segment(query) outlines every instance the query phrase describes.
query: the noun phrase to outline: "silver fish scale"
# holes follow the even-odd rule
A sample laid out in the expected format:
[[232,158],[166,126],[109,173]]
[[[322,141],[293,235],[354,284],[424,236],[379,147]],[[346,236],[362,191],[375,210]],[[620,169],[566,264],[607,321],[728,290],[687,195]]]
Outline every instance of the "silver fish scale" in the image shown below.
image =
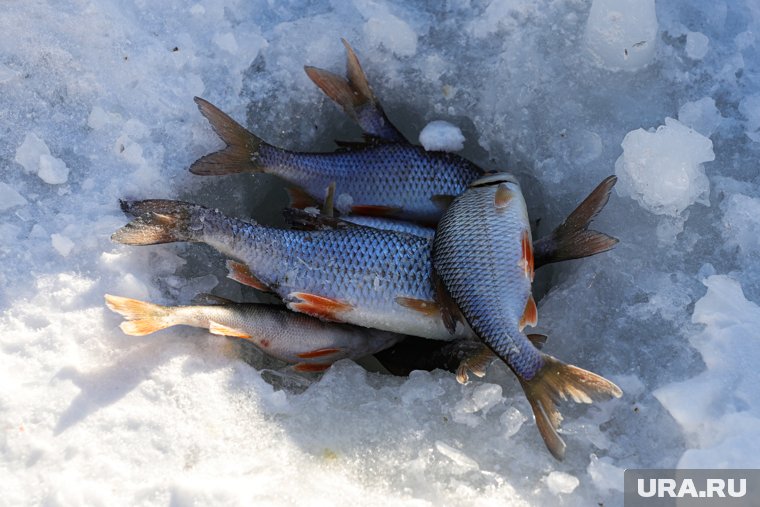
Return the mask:
[[264,144],[261,148],[258,162],[264,166],[266,171],[301,187],[314,198],[321,200],[329,183],[336,182],[336,196],[349,195],[354,205],[365,205],[397,208],[394,217],[425,222],[436,222],[442,213],[442,208],[430,199],[435,195],[454,196],[461,194],[469,183],[482,175],[482,171],[472,163],[454,154],[441,152],[427,152],[421,147],[403,143],[371,144],[355,149],[333,153],[301,153],[283,150]]
[[515,186],[516,190],[506,209],[498,211],[493,203],[497,186],[478,187],[470,189],[454,201],[439,224],[433,246],[433,262],[438,275],[475,333],[504,360],[522,378],[531,379],[543,364],[542,356],[518,328],[530,290],[530,283],[521,264],[522,254],[521,244],[523,231],[528,227],[527,218],[519,187]]
[[227,217],[217,211],[201,208],[193,214],[193,221],[201,221],[203,225],[202,241],[229,255],[245,262],[258,278],[285,299],[293,292],[307,292],[344,301],[356,306],[391,315],[399,308],[395,300],[398,295],[430,301],[434,299],[431,283],[430,240],[412,235],[359,227],[337,230],[313,231],[290,230],[267,227]]

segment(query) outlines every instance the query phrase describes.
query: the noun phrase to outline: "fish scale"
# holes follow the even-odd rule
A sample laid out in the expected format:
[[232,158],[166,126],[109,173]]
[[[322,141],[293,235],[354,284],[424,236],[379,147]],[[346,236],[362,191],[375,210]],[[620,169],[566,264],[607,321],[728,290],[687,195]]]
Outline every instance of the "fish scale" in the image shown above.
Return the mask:
[[518,184],[506,183],[509,188],[510,200],[503,209],[497,208],[494,203],[497,186],[473,187],[454,201],[439,224],[434,242],[433,255],[436,272],[472,329],[479,336],[523,378],[531,379],[543,365],[540,353],[520,330],[519,323],[530,295],[531,282],[524,265],[522,247],[523,235],[527,234],[530,242],[530,231],[525,205]]

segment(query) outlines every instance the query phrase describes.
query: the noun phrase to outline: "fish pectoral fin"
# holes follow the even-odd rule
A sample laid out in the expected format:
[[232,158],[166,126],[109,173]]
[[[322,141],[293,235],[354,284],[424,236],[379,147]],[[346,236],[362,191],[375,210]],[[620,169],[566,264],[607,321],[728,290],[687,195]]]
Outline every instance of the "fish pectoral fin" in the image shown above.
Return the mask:
[[209,321],[209,332],[213,334],[217,335],[240,338],[243,339],[249,339],[252,337],[244,332],[219,323],[214,321]]
[[536,326],[538,317],[537,314],[537,307],[534,299],[531,293],[526,302],[523,315],[522,316],[519,323],[519,328],[521,332],[524,328],[524,327],[528,325],[532,327]]
[[395,302],[400,305],[420,313],[429,317],[433,317],[439,315],[441,311],[441,307],[436,302],[400,296],[395,298]]
[[345,349],[341,348],[323,348],[321,349],[317,349],[307,352],[297,354],[298,357],[304,359],[310,359],[328,356],[345,353]]
[[456,375],[457,381],[461,384],[466,384],[469,380],[468,371],[481,378],[485,376],[487,368],[496,357],[489,347],[483,345],[466,357],[462,359],[456,371]]
[[226,264],[228,271],[227,277],[241,284],[252,287],[263,292],[271,292],[270,288],[260,280],[252,274],[248,266],[242,263],[232,260],[227,260]]
[[549,355],[542,354],[544,365],[531,380],[520,379],[520,383],[531,406],[540,433],[547,447],[553,456],[560,461],[564,458],[566,446],[558,431],[562,416],[557,407],[558,402],[570,399],[577,403],[589,403],[622,397],[622,392],[618,386],[603,377],[575,366],[566,364]]
[[325,320],[337,322],[345,321],[339,316],[343,313],[353,310],[353,305],[331,298],[303,292],[294,292],[289,294],[286,299],[288,308],[292,310],[310,315]]
[[377,205],[354,205],[350,207],[352,213],[360,215],[372,216],[387,217],[393,216],[402,211],[401,207]]
[[292,369],[297,372],[306,373],[314,373],[323,372],[329,368],[333,363],[315,363],[301,362],[292,366]]
[[536,268],[550,263],[587,257],[610,250],[618,243],[617,239],[601,232],[588,229],[591,223],[607,204],[611,191],[617,180],[617,176],[609,176],[602,181],[574,211],[556,228],[548,235],[534,242]]
[[304,190],[298,187],[287,187],[285,190],[289,199],[289,206],[292,208],[302,209],[308,207],[316,206],[319,202]]
[[501,211],[506,209],[509,203],[513,197],[513,192],[509,188],[506,183],[500,183],[494,195],[494,205],[497,210]]
[[442,211],[445,211],[451,204],[456,197],[452,195],[436,194],[436,195],[431,196],[430,200],[434,205]]
[[201,175],[220,175],[253,172],[263,172],[263,168],[257,161],[257,154],[263,141],[243,127],[228,115],[209,102],[199,97],[195,97],[195,101],[200,111],[209,122],[213,129],[226,145],[223,149],[205,156],[194,162],[190,168],[191,173]]
[[524,271],[526,277],[532,282],[534,278],[534,258],[532,241],[529,229],[525,229],[522,234],[521,243],[521,257],[520,264]]

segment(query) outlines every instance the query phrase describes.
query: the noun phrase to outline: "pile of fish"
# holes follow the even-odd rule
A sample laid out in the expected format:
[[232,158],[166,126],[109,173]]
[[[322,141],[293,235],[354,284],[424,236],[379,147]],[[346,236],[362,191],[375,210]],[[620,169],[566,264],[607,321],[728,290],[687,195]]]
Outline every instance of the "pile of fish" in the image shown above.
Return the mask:
[[[537,308],[531,292],[534,270],[553,262],[585,257],[609,250],[618,240],[587,228],[606,203],[616,178],[606,178],[553,233],[534,242],[523,195],[516,179],[506,172],[488,173],[453,153],[428,151],[407,141],[386,116],[371,89],[353,49],[344,41],[347,53],[347,77],[312,67],[304,68],[311,79],[364,130],[364,142],[341,143],[333,153],[298,153],[267,144],[208,102],[196,97],[196,104],[227,147],[197,160],[189,170],[198,175],[222,175],[247,172],[275,174],[297,188],[291,191],[291,209],[284,211],[289,228],[269,227],[195,204],[168,200],[122,201],[122,210],[135,218],[113,234],[112,240],[129,246],[191,241],[210,245],[228,258],[229,276],[238,282],[277,295],[285,306],[239,303],[207,295],[203,304],[168,307],[107,294],[107,307],[126,317],[120,328],[129,335],[145,335],[176,324],[207,328],[211,333],[250,340],[264,352],[290,364],[296,372],[321,372],[341,358],[355,359],[374,354],[391,370],[440,367],[453,370],[461,382],[468,381],[468,371],[481,376],[495,357],[504,361],[517,377],[531,405],[540,432],[551,454],[562,460],[566,446],[557,431],[562,417],[555,405],[562,399],[585,403],[621,396],[620,388],[600,376],[563,362],[540,351],[547,337],[523,332],[525,327],[537,324]],[[406,346],[420,337],[431,346]],[[326,194],[320,213],[308,207],[320,204]]]

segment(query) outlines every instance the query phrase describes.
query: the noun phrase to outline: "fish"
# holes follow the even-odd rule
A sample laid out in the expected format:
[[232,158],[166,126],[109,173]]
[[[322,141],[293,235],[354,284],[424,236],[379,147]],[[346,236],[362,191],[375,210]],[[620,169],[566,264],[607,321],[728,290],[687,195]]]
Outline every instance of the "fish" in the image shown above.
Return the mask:
[[526,326],[535,326],[537,322],[537,309],[531,290],[535,267],[531,231],[526,205],[518,181],[509,173],[495,173],[472,182],[466,192],[456,198],[446,212],[437,227],[432,249],[434,276],[440,281],[437,291],[440,306],[450,312],[447,322],[465,321],[472,330],[517,376],[532,408],[540,434],[552,455],[560,461],[564,458],[566,445],[557,432],[562,417],[555,403],[570,398],[577,402],[587,403],[623,396],[620,388],[610,381],[596,374],[565,363],[539,350],[523,331]]
[[[471,334],[465,325],[454,326],[452,334],[439,301],[432,273],[431,240],[417,235],[351,224],[331,217],[333,223],[349,225],[310,225],[300,229],[285,229],[261,225],[254,221],[234,218],[196,204],[167,200],[144,200],[140,201],[122,201],[122,210],[136,218],[112,234],[113,242],[131,245],[146,245],[176,242],[198,242],[208,244],[231,259],[227,264],[232,279],[258,289],[275,293],[293,310],[326,319],[431,339],[448,340],[467,337]],[[589,225],[572,218],[579,212],[593,218],[606,202],[615,180],[611,177],[604,180],[593,194],[568,219],[561,235],[546,243],[548,259],[597,254],[588,245],[610,249],[618,241],[605,234],[587,230]],[[583,233],[580,238],[602,238],[594,241],[575,242],[576,233]]]
[[426,150],[422,147],[403,141],[393,142],[374,137],[358,143],[342,143],[338,151],[327,153],[310,153],[285,150],[266,143],[206,100],[196,97],[195,102],[214,130],[226,144],[225,148],[200,158],[190,166],[190,173],[207,176],[246,173],[268,173],[279,177],[294,186],[289,192],[292,206],[305,207],[320,202],[326,188],[332,183],[336,184],[336,209],[342,214],[378,216],[412,221],[428,225],[436,224],[451,199],[466,189],[468,183],[481,176],[484,172],[473,163],[453,153]]
[[304,69],[309,78],[330,98],[343,109],[346,114],[357,123],[366,135],[392,142],[408,142],[404,136],[387,117],[379,101],[374,94],[362,67],[356,54],[345,38],[341,39],[346,51],[346,74],[345,78],[326,70],[311,66],[305,66]]
[[406,336],[379,330],[328,322],[286,310],[282,306],[263,304],[237,303],[218,297],[205,297],[207,304],[198,304],[183,306],[165,306],[128,298],[106,294],[105,299],[107,307],[126,318],[119,326],[125,334],[136,336],[147,335],[172,326],[183,325],[207,329],[212,334],[244,339],[252,343],[266,354],[292,365],[292,369],[299,372],[322,372],[341,359],[357,359],[374,354],[403,340]]

